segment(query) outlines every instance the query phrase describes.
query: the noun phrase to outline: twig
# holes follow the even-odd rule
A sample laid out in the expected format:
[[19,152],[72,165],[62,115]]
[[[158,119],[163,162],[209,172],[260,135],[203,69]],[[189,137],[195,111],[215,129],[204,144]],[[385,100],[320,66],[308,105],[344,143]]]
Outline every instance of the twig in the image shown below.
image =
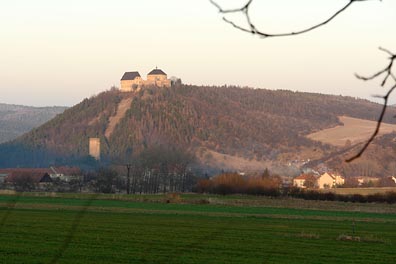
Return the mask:
[[273,34],[264,32],[258,29],[252,21],[249,13],[251,5],[253,2],[253,0],[250,0],[244,5],[240,8],[232,9],[223,9],[218,3],[213,0],[209,1],[217,8],[219,12],[223,14],[236,13],[243,13],[249,26],[248,28],[243,27],[224,17],[223,18],[224,21],[239,30],[250,33],[254,35],[257,35],[264,38],[273,37],[278,37],[293,36],[306,33],[316,29],[325,25],[330,22],[356,2],[360,2],[371,1],[369,0],[351,0],[344,6],[328,18],[323,21],[319,23],[302,30],[291,32],[281,33],[277,33]]
[[[381,125],[387,108],[389,98],[392,93],[396,88],[396,84],[395,83],[388,91],[384,97],[383,95],[384,102],[381,113],[377,121],[376,129],[360,151],[355,155],[350,158],[346,159],[346,162],[350,162],[360,157],[378,134]],[[396,78],[392,71],[393,64],[396,59],[396,54],[391,53],[389,50],[379,47],[380,50],[385,52],[390,55],[389,59],[389,63],[385,69],[381,70],[373,75],[368,77],[364,77],[360,75],[356,74],[354,75],[359,79],[365,81],[373,80],[385,73],[385,76],[381,83],[381,86],[384,87],[391,78],[396,83]]]
[[[218,3],[213,0],[209,0],[218,10],[221,14],[238,13],[243,13],[249,26],[248,28],[239,25],[224,17],[223,20],[231,25],[236,29],[266,38],[271,37],[276,37],[293,36],[306,33],[312,31],[329,23],[356,2],[365,2],[371,0],[349,0],[347,4],[337,11],[327,19],[319,23],[302,30],[293,32],[279,33],[272,34],[258,30],[254,23],[252,21],[249,12],[251,6],[254,0],[248,0],[241,8],[231,9],[223,9]],[[385,100],[379,117],[377,121],[376,129],[360,151],[357,154],[350,158],[346,159],[346,162],[350,162],[360,157],[378,134],[387,108],[389,97],[396,88],[396,84],[395,83],[388,91],[385,96],[378,96]],[[372,80],[384,74],[386,74],[380,85],[384,87],[391,78],[396,83],[396,76],[392,71],[393,64],[396,58],[396,55],[388,50],[380,47],[380,50],[390,55],[389,59],[390,61],[387,67],[371,76],[366,77],[356,74],[355,75],[359,80],[367,81]]]

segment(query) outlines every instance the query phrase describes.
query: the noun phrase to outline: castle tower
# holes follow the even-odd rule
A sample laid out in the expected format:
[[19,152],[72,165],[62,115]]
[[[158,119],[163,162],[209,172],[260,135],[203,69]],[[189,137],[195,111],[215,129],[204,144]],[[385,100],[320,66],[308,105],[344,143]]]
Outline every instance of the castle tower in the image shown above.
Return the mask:
[[89,138],[89,155],[96,159],[96,160],[100,160],[100,139],[98,138]]

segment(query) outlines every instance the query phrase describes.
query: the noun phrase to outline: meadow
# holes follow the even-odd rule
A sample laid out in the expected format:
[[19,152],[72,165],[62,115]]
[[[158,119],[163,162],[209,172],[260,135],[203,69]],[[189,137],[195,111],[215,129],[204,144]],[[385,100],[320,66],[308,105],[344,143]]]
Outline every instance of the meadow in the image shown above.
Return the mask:
[[396,206],[384,204],[360,204],[335,202],[307,201],[295,199],[274,199],[253,196],[177,195],[154,195],[140,196],[136,195],[46,194],[0,195],[0,263],[337,263],[394,263],[396,259],[394,244],[396,240]]
[[[354,118],[346,116],[340,116],[339,119],[343,124],[335,127],[322,130],[311,134],[306,137],[310,138],[310,139],[337,146],[341,147],[345,146],[347,140],[351,140],[351,144],[355,144],[361,142],[365,142],[371,135],[376,128],[377,122],[363,119]],[[379,135],[383,135],[392,132],[396,130],[396,125],[393,124],[383,123],[378,134]]]

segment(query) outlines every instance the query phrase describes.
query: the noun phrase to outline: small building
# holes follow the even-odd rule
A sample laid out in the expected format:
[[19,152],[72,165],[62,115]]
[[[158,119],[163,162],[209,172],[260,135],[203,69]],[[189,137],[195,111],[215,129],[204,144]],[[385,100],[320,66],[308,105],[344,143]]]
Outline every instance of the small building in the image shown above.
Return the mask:
[[303,174],[293,179],[293,186],[300,188],[317,188],[321,189],[332,188],[343,185],[345,182],[345,178],[338,174],[333,174],[326,172],[319,176],[315,176],[311,174]]
[[349,178],[348,181],[348,185],[352,185],[351,184],[357,187],[365,186],[366,187],[370,186],[375,186],[379,184],[380,180],[380,178],[378,177],[358,176],[354,176],[356,177]]
[[170,87],[171,85],[171,80],[167,78],[167,74],[162,71],[161,69],[156,69],[158,68],[154,69],[147,75],[147,80],[145,83],[145,85],[152,85],[160,87]]
[[8,186],[10,188],[14,188],[18,190],[27,191],[38,189],[47,190],[51,186],[58,181],[64,182],[68,183],[74,180],[82,180],[82,173],[79,167],[73,167],[63,166],[61,167],[39,168],[20,168],[0,169],[0,174],[3,179],[4,177],[4,186]]
[[52,179],[51,178],[47,172],[33,171],[18,171],[20,172],[15,172],[11,174],[6,178],[6,182],[9,183],[15,183],[19,180],[26,180],[24,179],[30,180],[34,183],[36,184],[51,183]]
[[50,169],[50,176],[52,180],[59,179],[60,181],[69,182],[75,180],[79,180],[81,177],[81,172],[80,168],[76,167],[65,167],[67,166],[61,167],[55,167],[51,166]]
[[324,189],[333,188],[335,185],[335,178],[333,177],[328,173],[324,173],[317,179],[318,183],[318,188],[320,189]]
[[5,184],[9,185],[14,186],[15,189],[23,191],[29,191],[37,188],[40,189],[45,189],[53,183],[51,178],[45,169],[25,169],[12,169],[8,170],[7,175],[5,179]]
[[312,188],[316,187],[316,184],[317,180],[315,176],[311,174],[302,174],[293,179],[293,186],[296,187],[301,188],[305,188],[309,187]]
[[139,73],[140,72],[135,71],[133,72],[125,72],[121,79],[121,91],[124,92],[129,92],[134,91],[138,89],[142,86],[143,82],[143,81]]
[[338,174],[325,172],[320,176],[318,177],[317,181],[318,188],[321,189],[335,188],[335,187],[343,185],[345,182],[345,178]]

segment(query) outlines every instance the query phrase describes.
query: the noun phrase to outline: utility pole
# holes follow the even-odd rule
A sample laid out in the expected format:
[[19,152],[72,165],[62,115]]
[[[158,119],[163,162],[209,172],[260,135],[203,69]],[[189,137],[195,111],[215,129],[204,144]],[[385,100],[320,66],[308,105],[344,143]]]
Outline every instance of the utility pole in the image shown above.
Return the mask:
[[127,164],[125,165],[127,169],[127,187],[126,185],[127,189],[126,187],[127,194],[130,194],[130,174],[131,164]]

